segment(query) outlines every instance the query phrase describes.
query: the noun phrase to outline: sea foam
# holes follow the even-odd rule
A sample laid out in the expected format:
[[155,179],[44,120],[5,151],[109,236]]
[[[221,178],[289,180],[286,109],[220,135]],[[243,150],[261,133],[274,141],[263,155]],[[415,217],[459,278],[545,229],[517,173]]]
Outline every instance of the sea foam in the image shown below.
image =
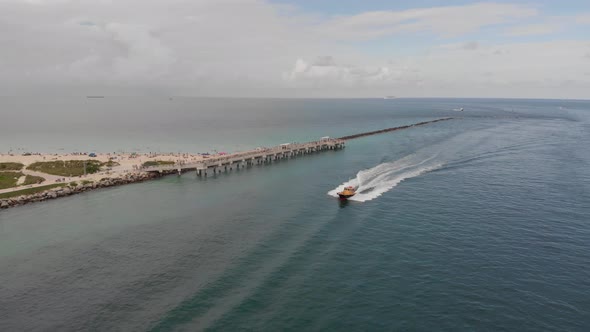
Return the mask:
[[397,186],[401,182],[406,179],[416,177],[422,174],[441,168],[444,164],[436,159],[436,155],[424,158],[417,154],[413,154],[395,161],[383,163],[369,169],[362,170],[357,173],[356,177],[343,183],[334,189],[328,192],[328,195],[338,197],[337,193],[341,191],[347,186],[353,186],[357,188],[357,194],[348,200],[363,202],[374,199]]

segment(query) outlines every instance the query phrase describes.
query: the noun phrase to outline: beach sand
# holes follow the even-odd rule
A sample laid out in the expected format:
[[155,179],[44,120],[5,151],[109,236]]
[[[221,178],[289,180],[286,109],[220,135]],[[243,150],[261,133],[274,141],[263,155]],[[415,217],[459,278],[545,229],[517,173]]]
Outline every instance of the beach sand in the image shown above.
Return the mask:
[[[195,162],[203,160],[203,156],[196,154],[179,153],[158,154],[106,153],[97,153],[95,158],[87,155],[74,153],[66,154],[51,154],[35,153],[30,155],[10,154],[0,154],[0,162],[17,162],[25,165],[21,171],[22,173],[31,175],[40,176],[46,179],[43,183],[38,184],[14,187],[0,190],[0,194],[13,191],[58,183],[87,180],[88,181],[98,181],[103,178],[117,178],[129,173],[141,173],[141,165],[148,161],[172,161],[176,163],[184,163]],[[84,176],[65,177],[27,170],[26,167],[31,164],[36,162],[59,161],[67,161],[70,160],[96,160],[102,162],[108,162],[110,159],[119,164],[108,169],[104,166],[102,171]]]

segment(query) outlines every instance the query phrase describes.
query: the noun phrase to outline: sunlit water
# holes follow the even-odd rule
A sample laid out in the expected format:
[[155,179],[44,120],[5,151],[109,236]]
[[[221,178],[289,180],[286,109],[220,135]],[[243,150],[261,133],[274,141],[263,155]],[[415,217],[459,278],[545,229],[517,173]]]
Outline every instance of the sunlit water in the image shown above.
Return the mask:
[[[104,98],[100,100],[68,99],[25,101],[12,98],[0,102],[4,118],[20,123],[27,120],[34,133],[0,122],[0,151],[131,151],[192,151],[234,150],[350,134],[451,116],[456,120],[352,140],[344,150],[320,153],[204,179],[192,173],[136,184],[0,211],[0,331],[77,330],[125,331],[214,330],[343,330],[434,330],[588,331],[590,320],[590,102],[521,100],[234,100]],[[336,192],[346,185],[357,185],[359,193],[346,203],[334,198]]]

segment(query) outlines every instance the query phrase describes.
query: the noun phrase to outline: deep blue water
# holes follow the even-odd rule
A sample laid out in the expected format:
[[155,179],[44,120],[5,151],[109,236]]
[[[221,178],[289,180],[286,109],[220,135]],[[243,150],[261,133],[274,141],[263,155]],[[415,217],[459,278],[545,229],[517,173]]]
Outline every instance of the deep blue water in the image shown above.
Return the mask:
[[[127,98],[92,100],[66,98],[46,101],[2,100],[3,118],[20,121],[29,115],[30,132],[0,123],[0,150],[54,151],[60,148],[105,151],[130,150],[175,151],[236,150],[293,141],[313,140],[325,135],[338,136],[451,116],[454,120],[349,141],[346,148],[202,179],[190,173],[149,182],[101,190],[0,212],[0,331],[83,330],[118,331],[222,330],[293,331],[339,330],[496,331],[588,331],[590,323],[590,101],[405,99],[389,100],[277,100],[162,99],[138,100]],[[351,181],[363,191],[352,201],[342,204],[328,193]],[[451,111],[464,106],[465,112]]]

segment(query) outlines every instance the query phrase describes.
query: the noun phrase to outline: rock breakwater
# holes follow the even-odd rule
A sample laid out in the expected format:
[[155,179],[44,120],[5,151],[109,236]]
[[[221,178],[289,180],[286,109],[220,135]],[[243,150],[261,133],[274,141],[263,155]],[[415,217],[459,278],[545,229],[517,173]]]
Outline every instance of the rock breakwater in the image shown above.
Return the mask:
[[104,178],[97,182],[88,183],[71,186],[55,187],[44,191],[26,195],[17,196],[9,198],[0,199],[0,209],[5,209],[31,203],[43,201],[56,198],[69,196],[80,193],[92,190],[146,181],[162,176],[162,174],[151,172],[149,173],[143,172],[141,173],[130,173],[120,177],[112,178]]

